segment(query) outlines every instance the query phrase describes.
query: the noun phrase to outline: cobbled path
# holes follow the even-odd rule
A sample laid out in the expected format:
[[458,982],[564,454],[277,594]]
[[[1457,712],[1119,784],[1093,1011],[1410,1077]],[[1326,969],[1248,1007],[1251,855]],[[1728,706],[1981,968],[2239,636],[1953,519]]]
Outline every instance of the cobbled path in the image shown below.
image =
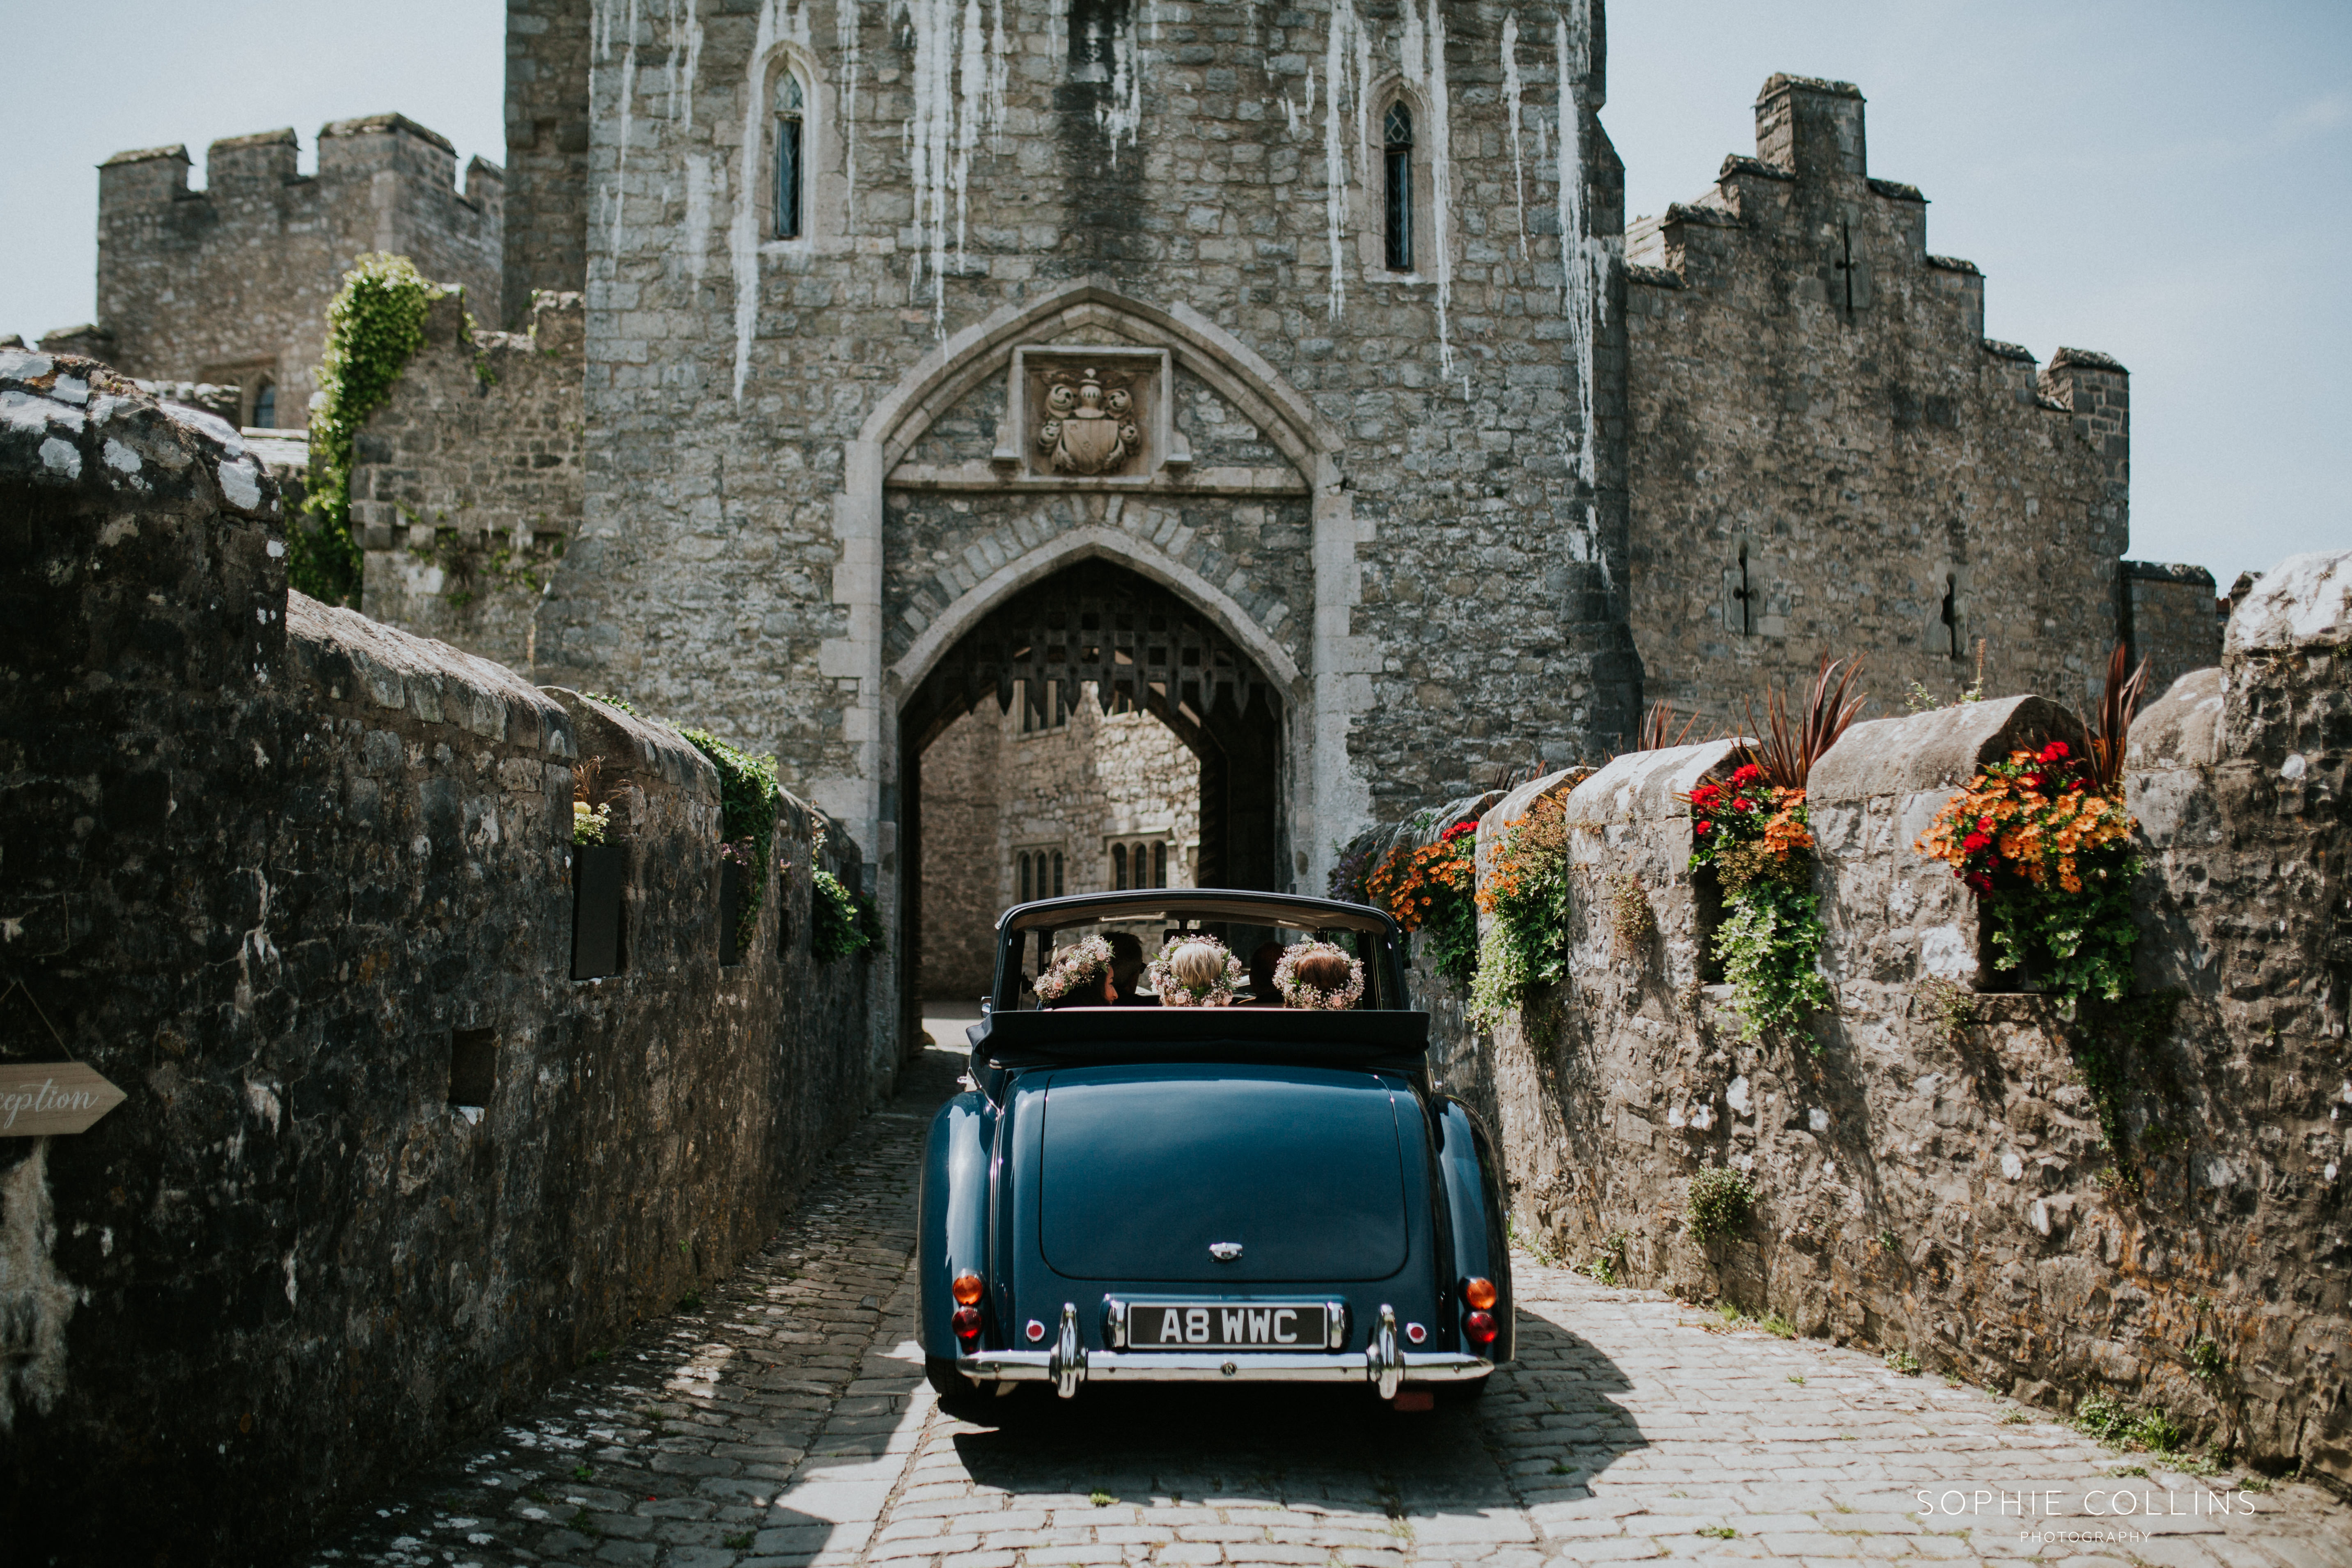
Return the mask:
[[935,1049],[909,1072],[898,1100],[859,1126],[772,1245],[695,1310],[651,1326],[476,1451],[444,1461],[311,1559],[320,1564],[640,1564],[664,1568],[799,1568],[834,1564],[1034,1568],[1046,1564],[1540,1564],[1643,1559],[2276,1565],[2352,1564],[2352,1510],[2307,1484],[2237,1491],[2234,1470],[2200,1479],[2108,1449],[1972,1388],[1895,1374],[1864,1354],[1733,1326],[1654,1293],[1616,1290],[1518,1257],[1519,1360],[1475,1409],[1396,1415],[1357,1390],[1094,1389],[1066,1405],[1033,1388],[1007,1401],[1003,1424],[976,1426],[940,1415],[920,1374],[911,1254],[916,1165],[930,1108],[952,1089],[960,1057]]

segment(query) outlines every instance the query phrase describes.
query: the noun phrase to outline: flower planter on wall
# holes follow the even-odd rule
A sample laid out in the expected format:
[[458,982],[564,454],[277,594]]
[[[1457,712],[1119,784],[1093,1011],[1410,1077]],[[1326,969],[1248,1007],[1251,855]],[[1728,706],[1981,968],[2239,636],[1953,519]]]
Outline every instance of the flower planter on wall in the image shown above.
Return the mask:
[[719,961],[722,966],[734,966],[743,962],[738,939],[742,906],[742,868],[731,858],[721,861],[719,905]]
[[626,847],[616,845],[583,845],[573,847],[574,914],[572,975],[574,980],[587,980],[621,973],[625,962],[625,897],[627,881]]

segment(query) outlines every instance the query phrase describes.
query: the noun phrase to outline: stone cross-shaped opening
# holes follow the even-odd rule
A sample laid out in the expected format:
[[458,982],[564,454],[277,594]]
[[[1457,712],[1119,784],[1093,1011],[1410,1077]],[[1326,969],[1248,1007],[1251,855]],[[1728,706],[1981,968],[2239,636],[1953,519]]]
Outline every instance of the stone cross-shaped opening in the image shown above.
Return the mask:
[[1850,220],[1841,220],[1841,255],[1832,264],[1833,269],[1843,275],[1844,310],[1851,319],[1855,310],[1854,281],[1854,263],[1852,252]]

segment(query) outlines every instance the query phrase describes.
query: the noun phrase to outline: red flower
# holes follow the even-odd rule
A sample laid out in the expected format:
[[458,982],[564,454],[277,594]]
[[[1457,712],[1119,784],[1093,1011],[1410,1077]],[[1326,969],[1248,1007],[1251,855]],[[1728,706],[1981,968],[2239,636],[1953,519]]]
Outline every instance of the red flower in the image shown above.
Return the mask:
[[1731,785],[1736,788],[1755,783],[1762,777],[1762,771],[1759,765],[1751,763],[1742,765],[1735,771],[1730,779]]
[[1990,833],[1993,827],[1993,820],[1989,815],[1980,816],[1978,821],[1978,827],[1979,831]]
[[2028,789],[2038,789],[2042,787],[2044,782],[2043,775],[2037,773],[2024,775],[2021,781]]
[[2045,763],[2058,762],[2071,755],[2066,742],[2053,741],[2042,749],[2038,755],[2038,760]]
[[1978,872],[1965,876],[1965,880],[1973,889],[1981,894],[1990,894],[1994,888],[1989,873]]
[[1983,833],[1973,833],[1964,838],[1962,847],[1965,852],[1973,853],[1985,847],[1992,842],[1990,837]]
[[1477,829],[1476,820],[1466,820],[1456,824],[1445,830],[1440,840],[1440,844],[1451,844],[1456,839],[1466,835],[1475,833]]
[[1705,835],[1710,831],[1712,825],[1710,821],[1703,820],[1695,823],[1695,833],[1698,835]]
[[1719,786],[1711,784],[1701,785],[1691,791],[1688,799],[1693,807],[1703,809],[1712,807],[1721,793]]

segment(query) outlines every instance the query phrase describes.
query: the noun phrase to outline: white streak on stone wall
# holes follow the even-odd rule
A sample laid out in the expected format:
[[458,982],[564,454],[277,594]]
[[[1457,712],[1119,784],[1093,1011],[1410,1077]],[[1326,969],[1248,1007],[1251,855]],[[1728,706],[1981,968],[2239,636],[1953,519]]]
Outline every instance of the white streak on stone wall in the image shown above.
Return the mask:
[[1578,0],[1568,16],[1556,15],[1556,65],[1558,79],[1558,165],[1557,195],[1561,270],[1561,309],[1567,326],[1578,413],[1575,452],[1569,454],[1575,475],[1588,485],[1594,480],[1593,405],[1594,289],[1584,196],[1580,105],[1575,89],[1589,70],[1590,16],[1587,0]]
[[986,94],[983,110],[992,137],[992,146],[1001,150],[1001,136],[1005,116],[1005,101],[1009,78],[1010,53],[1004,22],[1003,0],[992,0]]
[[56,1269],[52,1254],[57,1231],[46,1163],[49,1139],[36,1139],[32,1152],[0,1181],[0,1433],[10,1432],[19,1402],[46,1415],[67,1391],[66,1327],[82,1294]]
[[845,224],[848,234],[854,235],[856,226],[857,174],[856,158],[857,97],[860,65],[860,18],[857,0],[835,0],[835,41],[842,74],[840,129],[844,146]]
[[[1342,96],[1351,93],[1357,103],[1359,156],[1366,136],[1361,101],[1369,76],[1369,43],[1349,0],[1333,0],[1327,39],[1324,135],[1327,247],[1328,255],[1328,314],[1337,320],[1345,309],[1345,252],[1349,164],[1344,132]],[[1353,79],[1349,81],[1350,61],[1359,61]]]
[[1525,163],[1521,131],[1523,86],[1517,58],[1518,29],[1515,11],[1506,14],[1501,35],[1501,59],[1518,224],[1519,246],[1524,258],[1528,253],[1525,185]]
[[758,162],[762,143],[761,133],[765,66],[778,38],[777,0],[763,0],[747,67],[743,93],[744,117],[736,183],[735,211],[730,235],[730,254],[736,292],[736,351],[732,396],[740,404],[747,382],[751,344],[756,325],[761,285],[757,201]]
[[[1125,27],[1115,26],[1110,39],[1112,66],[1109,91],[1096,109],[1097,121],[1107,137],[1111,161],[1115,168],[1121,139],[1133,147],[1141,120],[1143,64],[1149,54],[1139,43],[1139,30],[1131,16]],[[1160,25],[1156,4],[1150,10],[1150,25],[1156,42]]]
[[703,153],[689,153],[685,160],[684,257],[687,273],[694,285],[700,286],[706,273],[708,243],[712,216],[712,173],[710,158]]
[[610,251],[614,267],[617,268],[623,238],[625,203],[626,174],[635,85],[637,16],[637,0],[629,0],[626,20],[627,34],[619,87],[618,153]]
[[674,26],[671,46],[671,58],[677,78],[673,92],[670,118],[680,124],[682,131],[690,132],[694,125],[694,100],[704,34],[698,13],[699,0],[687,0],[683,9],[683,66],[678,66],[680,34]]
[[913,37],[912,110],[903,131],[914,194],[914,224],[918,262],[910,272],[910,298],[919,298],[928,275],[937,331],[944,333],[944,292],[950,207],[960,267],[963,258],[966,197],[971,155],[984,135],[992,135],[1001,122],[1006,47],[1001,23],[992,38],[984,28],[981,0],[903,0],[903,14]]
[[952,181],[954,193],[956,245],[959,270],[966,264],[966,218],[970,163],[987,101],[990,73],[981,0],[965,0],[961,18],[959,59],[960,86]]
[[[1432,238],[1436,286],[1436,306],[1441,374],[1450,377],[1454,370],[1450,337],[1452,167],[1450,153],[1450,91],[1444,61],[1445,29],[1438,0],[1428,0],[1425,37],[1426,56],[1423,85],[1430,105],[1428,137],[1431,174]],[[1468,382],[1465,377],[1465,395],[1469,396]]]

